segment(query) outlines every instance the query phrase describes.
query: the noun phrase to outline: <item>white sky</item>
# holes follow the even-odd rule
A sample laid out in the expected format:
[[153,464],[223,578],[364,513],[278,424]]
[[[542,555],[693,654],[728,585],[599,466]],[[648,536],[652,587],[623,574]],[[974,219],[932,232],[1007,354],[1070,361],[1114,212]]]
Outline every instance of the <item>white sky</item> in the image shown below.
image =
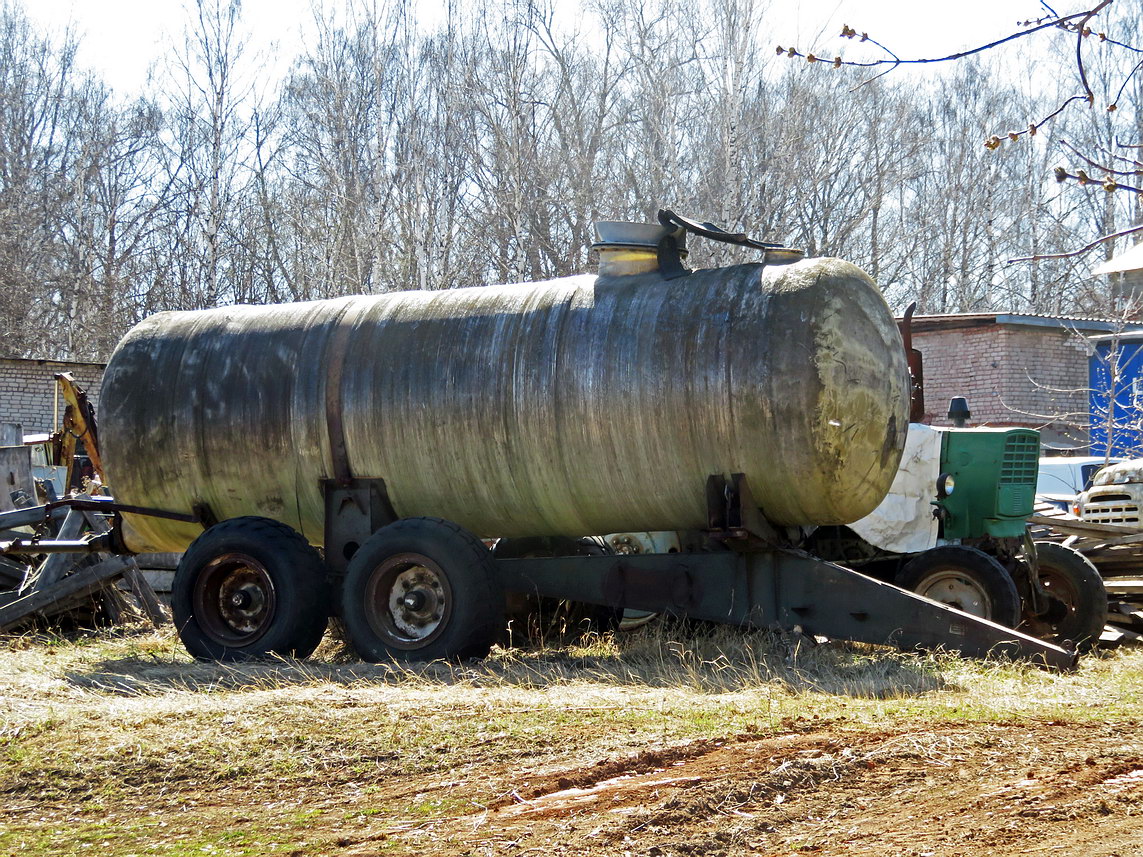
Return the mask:
[[[947,53],[986,42],[1013,31],[1015,23],[1043,14],[1039,0],[958,0],[951,4],[922,0],[771,0],[771,31],[763,37],[783,46],[793,44],[803,51],[818,50],[824,55],[852,53],[854,45],[836,37],[845,23],[893,48],[901,57]],[[185,17],[183,0],[22,0],[28,15],[42,26],[60,29],[71,23],[82,36],[80,63],[95,70],[121,97],[142,93],[148,68],[162,58],[179,39]],[[267,56],[266,76],[280,76],[301,43],[303,29],[312,18],[311,0],[243,0],[243,18],[252,34],[249,49]],[[1055,0],[1052,7],[1062,15],[1083,8],[1081,0]],[[445,4],[422,0],[425,9],[438,10]],[[679,16],[684,20],[688,6],[679,1]],[[333,0],[340,9],[343,0]]]

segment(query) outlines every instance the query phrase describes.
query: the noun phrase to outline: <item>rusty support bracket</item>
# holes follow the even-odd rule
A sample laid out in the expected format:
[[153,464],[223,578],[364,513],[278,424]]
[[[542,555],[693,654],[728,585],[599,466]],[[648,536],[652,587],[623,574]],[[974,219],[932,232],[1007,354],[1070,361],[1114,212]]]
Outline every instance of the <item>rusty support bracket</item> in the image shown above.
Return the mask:
[[765,517],[755,502],[746,476],[741,473],[731,474],[730,480],[719,474],[709,476],[706,485],[706,494],[708,514],[708,533],[712,539],[723,542],[735,550],[760,549],[789,546],[789,541]]
[[327,567],[336,575],[344,574],[349,560],[364,541],[380,528],[398,519],[388,495],[384,480],[379,478],[351,478],[344,482],[337,478],[320,480],[325,506],[324,554]]
[[204,530],[208,529],[219,523],[219,520],[208,503],[202,502],[197,502],[192,507],[194,521],[201,524]]

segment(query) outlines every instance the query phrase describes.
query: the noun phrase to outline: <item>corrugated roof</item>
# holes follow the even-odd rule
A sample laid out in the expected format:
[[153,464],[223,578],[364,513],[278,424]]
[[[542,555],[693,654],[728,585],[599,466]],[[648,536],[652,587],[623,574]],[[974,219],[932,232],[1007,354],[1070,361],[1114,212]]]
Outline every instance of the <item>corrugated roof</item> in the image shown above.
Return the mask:
[[1112,333],[1118,330],[1143,331],[1143,322],[1127,322],[1117,319],[1097,318],[1069,315],[1039,315],[1008,313],[951,313],[935,315],[915,315],[912,319],[912,331],[917,332],[968,329],[999,325],[1058,328],[1096,333]]

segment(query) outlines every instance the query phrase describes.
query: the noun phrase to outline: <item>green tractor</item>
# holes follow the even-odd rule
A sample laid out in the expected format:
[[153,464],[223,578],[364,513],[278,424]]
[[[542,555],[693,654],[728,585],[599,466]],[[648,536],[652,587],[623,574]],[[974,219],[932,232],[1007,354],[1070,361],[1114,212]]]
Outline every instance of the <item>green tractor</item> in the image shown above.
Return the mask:
[[[889,495],[872,514],[846,527],[822,527],[809,536],[808,551],[964,611],[1057,643],[1068,642],[1087,649],[1099,639],[1107,617],[1107,600],[1103,582],[1094,566],[1078,552],[1052,542],[1033,542],[1026,523],[1033,510],[1040,449],[1039,432],[1021,428],[940,428],[912,423],[901,465]],[[954,416],[964,400],[955,400],[949,416]]]

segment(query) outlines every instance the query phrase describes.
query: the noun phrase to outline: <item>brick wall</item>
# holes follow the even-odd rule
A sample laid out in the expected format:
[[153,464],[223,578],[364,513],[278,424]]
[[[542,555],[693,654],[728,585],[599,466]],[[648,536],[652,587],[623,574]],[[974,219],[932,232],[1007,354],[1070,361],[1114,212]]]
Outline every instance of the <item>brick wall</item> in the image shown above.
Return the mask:
[[1088,361],[1086,340],[1080,335],[1064,328],[990,324],[974,328],[914,333],[914,346],[923,352],[926,408],[933,425],[948,425],[947,413],[949,401],[953,396],[966,396],[972,415],[971,424],[1040,427],[1045,443],[1086,444],[1088,399]]
[[[98,414],[98,396],[104,365],[91,363],[71,363],[55,361],[23,359],[0,359],[0,423],[20,423],[26,433],[49,432],[57,428],[53,424],[55,409],[55,373],[70,372],[88,395]],[[62,412],[62,399],[59,407]]]

